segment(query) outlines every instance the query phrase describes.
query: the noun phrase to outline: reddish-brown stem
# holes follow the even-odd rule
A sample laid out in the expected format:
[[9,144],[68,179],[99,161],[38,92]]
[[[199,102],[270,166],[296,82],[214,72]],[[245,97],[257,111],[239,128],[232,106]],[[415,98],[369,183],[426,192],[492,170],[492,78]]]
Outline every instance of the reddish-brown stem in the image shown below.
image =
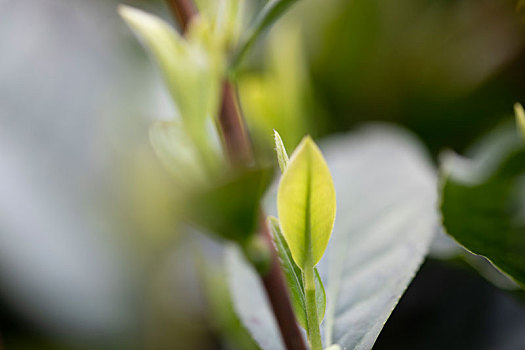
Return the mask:
[[261,277],[274,314],[276,317],[283,340],[287,349],[306,350],[306,346],[302,335],[299,329],[290,300],[288,291],[286,287],[284,277],[280,266],[280,262],[275,251],[272,237],[268,228],[264,213],[261,210],[260,233],[271,248],[272,256],[272,260],[270,269],[268,273]]
[[237,103],[237,98],[234,85],[229,81],[225,80],[222,87],[222,99],[219,116],[219,123],[223,137],[223,141],[230,160],[234,165],[243,166],[250,164],[253,160],[253,156],[249,138],[244,126],[239,107]]
[[192,0],[167,0],[168,3],[172,11],[174,16],[180,25],[183,33],[186,31],[191,20],[197,14],[197,10],[195,5]]
[[[259,233],[264,239],[271,251],[271,266],[269,271],[261,278],[275,316],[285,345],[288,350],[306,350],[306,346],[296,320],[280,265],[279,259],[276,253],[272,238],[266,223],[264,211],[260,210],[260,216]],[[253,153],[250,141],[243,122],[234,85],[228,80],[224,80],[222,88],[222,97],[219,116],[219,123],[225,148],[230,160],[234,166],[249,166],[253,161]],[[169,0],[170,5],[179,21],[184,32],[192,18],[197,12],[192,0]]]

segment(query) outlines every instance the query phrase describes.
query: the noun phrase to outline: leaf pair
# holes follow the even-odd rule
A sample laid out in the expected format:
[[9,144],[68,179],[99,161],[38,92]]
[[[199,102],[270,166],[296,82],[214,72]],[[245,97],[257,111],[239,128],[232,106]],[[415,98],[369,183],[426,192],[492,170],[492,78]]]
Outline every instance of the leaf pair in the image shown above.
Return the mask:
[[[335,192],[329,170],[320,151],[310,137],[305,137],[289,160],[280,135],[275,130],[274,135],[278,162],[283,174],[279,187],[279,193],[278,202],[281,225],[286,228],[283,235],[279,222],[276,218],[270,218],[268,222],[271,229],[289,289],[293,307],[299,324],[310,333],[312,326],[308,321],[308,307],[305,275],[308,269],[313,269],[314,277],[315,305],[317,320],[314,324],[317,329],[324,316],[326,304],[326,297],[323,284],[318,272],[314,267],[324,252],[327,242],[330,237],[335,216]],[[320,210],[321,206],[325,208],[324,212]]]

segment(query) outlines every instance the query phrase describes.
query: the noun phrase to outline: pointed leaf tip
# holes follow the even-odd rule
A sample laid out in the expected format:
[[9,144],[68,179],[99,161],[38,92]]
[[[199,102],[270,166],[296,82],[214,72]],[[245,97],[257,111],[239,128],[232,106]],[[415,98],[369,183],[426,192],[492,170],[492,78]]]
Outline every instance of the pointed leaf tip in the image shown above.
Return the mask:
[[126,5],[120,4],[117,9],[119,14],[132,29],[136,33],[148,41],[148,45],[155,40],[154,35],[167,30],[173,34],[177,34],[171,27],[170,25],[160,18],[154,15],[139,9]]
[[275,148],[277,155],[278,162],[282,173],[284,173],[286,169],[288,164],[289,158],[282,140],[278,132],[274,129],[274,134]]
[[154,15],[132,7],[124,5],[119,5],[118,12],[132,30],[142,41],[145,47],[150,50],[167,80],[169,86],[173,76],[177,77],[174,56],[182,50],[183,40],[180,36],[170,25],[160,18]]
[[303,270],[310,265],[315,266],[319,261],[324,253],[331,234],[335,218],[336,205],[335,190],[330,172],[321,152],[310,136],[305,136],[292,155],[279,185],[277,204],[281,227],[295,262]]

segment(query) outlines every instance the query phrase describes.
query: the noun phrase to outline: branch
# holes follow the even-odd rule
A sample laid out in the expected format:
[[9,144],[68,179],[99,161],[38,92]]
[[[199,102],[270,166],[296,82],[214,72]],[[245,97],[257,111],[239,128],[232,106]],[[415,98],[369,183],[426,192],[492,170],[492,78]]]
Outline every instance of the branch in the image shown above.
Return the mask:
[[172,11],[173,15],[181,27],[182,33],[185,33],[192,18],[198,14],[196,7],[192,0],[167,0],[168,3]]
[[[261,277],[266,293],[276,317],[285,346],[289,350],[306,350],[306,346],[302,335],[297,323],[283,275],[270,232],[267,226],[264,213],[261,209],[260,218],[259,233],[264,239],[272,254],[271,270],[265,275]],[[245,128],[238,104],[234,85],[226,79],[223,83],[222,99],[219,117],[219,122],[226,150],[232,163],[237,166],[249,166],[253,161],[253,153],[249,138]],[[192,18],[197,12],[192,0],[168,0],[184,32]]]
[[244,123],[237,102],[237,98],[234,85],[229,81],[225,80],[222,87],[222,99],[219,116],[219,123],[226,150],[230,160],[234,165],[241,166],[249,165],[253,160],[253,155],[249,138],[244,127]]
[[260,233],[270,247],[272,254],[272,261],[270,270],[265,276],[261,276],[265,290],[270,301],[274,315],[276,316],[277,322],[287,350],[307,350],[303,337],[301,333],[291,304],[289,295],[281,268],[279,259],[276,253],[272,237],[267,225],[264,212],[261,210]]

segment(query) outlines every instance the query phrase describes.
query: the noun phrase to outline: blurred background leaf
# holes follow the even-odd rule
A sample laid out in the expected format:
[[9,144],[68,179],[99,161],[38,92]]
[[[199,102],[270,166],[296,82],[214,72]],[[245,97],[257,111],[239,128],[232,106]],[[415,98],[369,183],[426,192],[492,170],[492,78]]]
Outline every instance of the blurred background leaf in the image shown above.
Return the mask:
[[442,167],[441,208],[445,230],[456,240],[471,252],[484,256],[525,288],[525,188],[523,180],[525,173],[525,148],[516,128],[513,124],[499,134],[500,138],[492,137],[477,147],[478,154],[474,153],[471,159],[465,159],[453,154],[444,157]]

